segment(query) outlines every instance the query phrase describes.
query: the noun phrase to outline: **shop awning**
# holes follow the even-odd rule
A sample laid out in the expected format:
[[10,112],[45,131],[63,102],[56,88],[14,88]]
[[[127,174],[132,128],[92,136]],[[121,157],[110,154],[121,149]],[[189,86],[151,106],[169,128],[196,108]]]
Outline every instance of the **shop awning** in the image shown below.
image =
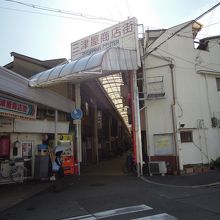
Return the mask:
[[103,51],[98,52],[85,57],[83,57],[65,64],[60,65],[51,69],[41,72],[32,77],[29,81],[29,86],[34,87],[44,87],[53,84],[65,82],[69,82],[78,83],[86,80],[92,78],[97,78],[125,71],[136,70],[138,69],[137,56],[137,52],[134,50],[130,50],[119,48],[110,48]]
[[6,94],[32,102],[46,106],[50,107],[51,108],[70,113],[75,106],[75,104],[73,101],[66,98],[59,94],[54,92],[51,90],[44,88],[30,88],[28,84],[29,84],[29,80],[26,78],[18,74],[3,67],[0,67],[0,92],[4,94]]

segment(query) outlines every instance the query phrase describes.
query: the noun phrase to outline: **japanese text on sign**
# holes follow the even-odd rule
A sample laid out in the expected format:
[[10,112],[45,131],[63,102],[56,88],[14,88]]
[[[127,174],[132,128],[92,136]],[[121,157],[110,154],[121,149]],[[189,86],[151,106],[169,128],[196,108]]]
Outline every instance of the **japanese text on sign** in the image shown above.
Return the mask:
[[6,97],[4,96],[0,96],[0,114],[2,115],[17,116],[31,118],[35,118],[36,116],[36,105],[18,100],[18,99]]
[[[136,33],[137,23],[136,18],[132,18],[113,26],[109,28],[92,35],[89,36],[78,41],[72,43],[71,46],[72,59],[76,59],[82,56],[89,55],[92,53],[105,49],[112,47],[116,47],[120,46],[120,40],[124,39],[127,37]],[[128,40],[128,45],[134,45],[132,49],[136,48],[135,36],[132,41]]]

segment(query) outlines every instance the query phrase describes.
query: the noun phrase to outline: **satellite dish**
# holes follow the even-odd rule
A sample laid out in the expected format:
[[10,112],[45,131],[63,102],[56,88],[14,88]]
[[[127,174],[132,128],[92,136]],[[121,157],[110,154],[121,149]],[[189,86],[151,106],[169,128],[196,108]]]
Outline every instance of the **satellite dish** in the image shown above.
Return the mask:
[[83,113],[81,109],[77,109],[77,108],[71,112],[71,115],[72,119],[77,120],[81,119],[83,115]]

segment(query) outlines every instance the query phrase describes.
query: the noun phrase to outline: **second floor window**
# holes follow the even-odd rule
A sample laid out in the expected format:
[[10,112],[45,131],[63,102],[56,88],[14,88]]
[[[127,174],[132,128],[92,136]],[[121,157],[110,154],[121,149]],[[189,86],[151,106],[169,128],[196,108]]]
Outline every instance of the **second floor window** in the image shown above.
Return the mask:
[[181,131],[180,133],[181,143],[188,142],[193,142],[193,138],[192,131]]

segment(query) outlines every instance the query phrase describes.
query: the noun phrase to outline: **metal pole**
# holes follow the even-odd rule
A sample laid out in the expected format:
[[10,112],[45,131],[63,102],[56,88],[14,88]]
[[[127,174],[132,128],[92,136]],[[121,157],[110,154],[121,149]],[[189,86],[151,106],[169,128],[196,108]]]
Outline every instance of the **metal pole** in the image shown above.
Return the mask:
[[111,118],[109,117],[111,117],[109,114],[108,123],[108,133],[109,147],[109,152],[111,155],[112,150],[111,145]]
[[175,115],[176,96],[175,92],[174,79],[174,74],[173,70],[174,66],[173,64],[170,64],[171,75],[172,91],[173,98],[173,102],[171,106],[172,120],[173,130],[173,134],[175,145],[175,152],[176,156],[175,154],[176,166],[178,167],[176,167],[178,174],[180,171],[180,166],[178,157],[179,155],[179,150],[177,134],[176,120]]
[[[82,151],[81,134],[81,120],[77,120],[76,123],[76,134],[77,142],[76,140],[77,147],[76,145],[77,149],[77,153],[78,169],[78,173],[80,176],[80,163],[82,160]],[[75,96],[76,108],[81,108],[81,101],[80,88],[80,84],[76,84],[75,87]]]
[[55,137],[55,141],[54,139],[55,143],[55,148],[57,146],[58,136],[57,132],[58,118],[58,110],[55,110],[55,135],[54,133]]
[[96,156],[96,160],[97,164],[99,163],[99,159],[98,144],[98,129],[97,122],[98,124],[97,115],[97,103],[94,103],[94,141],[95,149],[96,153],[95,151]]
[[139,176],[143,175],[143,161],[142,148],[141,133],[140,116],[139,101],[139,97],[137,84],[136,71],[135,71],[133,72],[132,73],[131,81],[132,105],[132,118],[133,122],[132,124],[133,136],[133,140],[135,155],[135,157],[137,165],[137,175]]

